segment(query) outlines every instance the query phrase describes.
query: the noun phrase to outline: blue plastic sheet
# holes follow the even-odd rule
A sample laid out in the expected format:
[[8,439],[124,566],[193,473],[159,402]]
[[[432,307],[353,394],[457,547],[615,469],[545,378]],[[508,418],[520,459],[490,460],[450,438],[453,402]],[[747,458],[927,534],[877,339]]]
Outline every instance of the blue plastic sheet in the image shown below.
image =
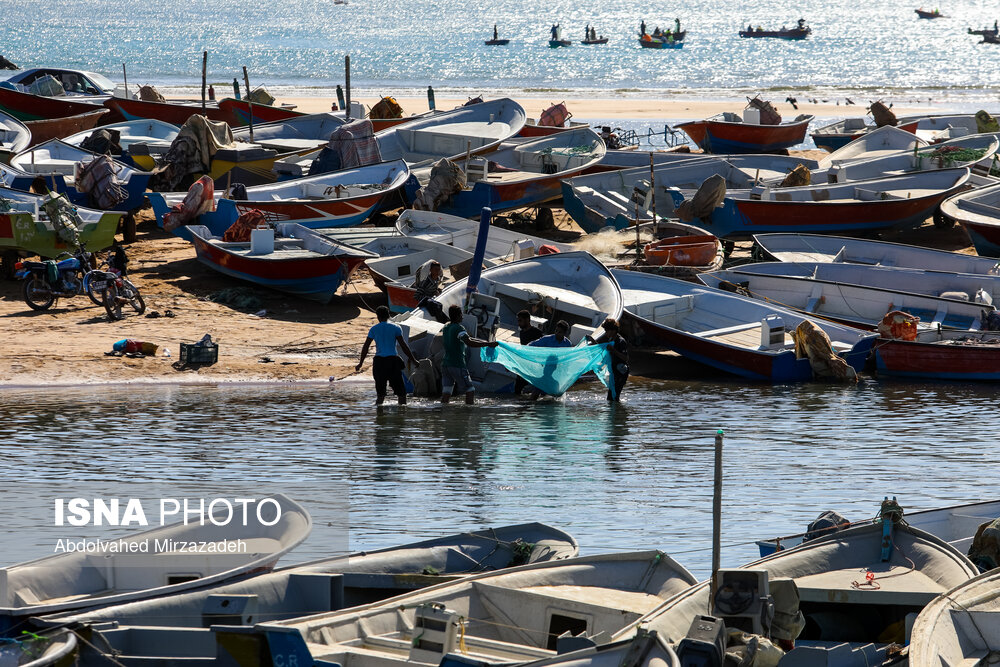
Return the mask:
[[605,386],[613,388],[611,369],[611,354],[607,351],[608,344],[588,345],[584,343],[576,347],[556,348],[525,346],[500,342],[496,348],[480,347],[481,359],[485,362],[499,364],[522,377],[544,393],[555,396],[563,395],[585,372],[592,371]]

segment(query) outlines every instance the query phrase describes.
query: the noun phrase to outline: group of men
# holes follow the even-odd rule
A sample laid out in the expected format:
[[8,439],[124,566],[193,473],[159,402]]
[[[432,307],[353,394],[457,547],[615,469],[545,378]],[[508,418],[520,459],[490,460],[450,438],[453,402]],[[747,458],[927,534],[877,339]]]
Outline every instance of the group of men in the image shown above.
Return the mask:
[[[397,345],[415,366],[419,363],[404,339],[401,327],[389,321],[389,308],[381,305],[375,310],[378,321],[369,331],[362,348],[356,371],[360,373],[373,341],[377,347],[371,368],[376,387],[376,404],[381,406],[387,394],[387,388],[391,388],[401,406],[406,403],[406,389],[403,376],[404,362],[397,354]],[[455,392],[464,393],[466,404],[474,404],[475,390],[467,365],[467,348],[496,347],[499,343],[471,337],[462,323],[464,314],[461,306],[453,305],[448,308],[447,321],[441,333],[444,352],[441,371],[442,381],[441,403],[448,403]],[[629,375],[627,341],[620,335],[618,322],[610,317],[602,324],[603,332],[598,338],[586,337],[589,344],[611,343],[608,348],[612,358],[612,385],[608,391],[607,400],[618,400]],[[570,327],[564,319],[555,323],[554,334],[546,335],[536,326],[531,323],[530,313],[525,309],[517,313],[519,344],[537,347],[574,347],[568,336]],[[514,393],[521,396],[530,386],[529,396],[533,401],[543,393],[519,376],[515,380]]]

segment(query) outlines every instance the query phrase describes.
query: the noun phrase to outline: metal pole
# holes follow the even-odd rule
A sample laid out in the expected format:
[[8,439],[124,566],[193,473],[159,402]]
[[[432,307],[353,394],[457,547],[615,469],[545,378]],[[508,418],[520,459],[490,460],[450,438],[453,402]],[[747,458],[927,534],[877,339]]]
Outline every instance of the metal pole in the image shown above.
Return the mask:
[[253,117],[253,105],[250,94],[250,86],[247,67],[243,66],[243,71],[245,87],[247,92],[247,100],[249,109],[248,130],[251,143],[254,142]]
[[206,115],[206,98],[207,76],[207,66],[208,52],[204,50],[203,54],[202,77],[202,115]]
[[351,119],[351,94],[350,71],[350,57],[348,54],[345,58],[345,89],[346,93],[345,120],[350,121]]
[[721,520],[723,457],[723,445],[724,431],[720,429],[716,433],[715,444],[714,486],[713,497],[713,536],[712,559],[712,573],[711,588],[713,601],[716,590],[716,579],[717,573],[720,568],[721,536]]
[[656,214],[655,193],[654,157],[651,150],[649,154],[650,178],[650,192],[651,210],[653,223],[654,237],[658,231],[658,222]]
[[635,200],[635,222],[636,242],[635,251],[636,257],[635,264],[638,265],[642,263],[642,255],[640,229],[639,227],[640,223],[640,205],[637,197],[633,191],[633,197]]

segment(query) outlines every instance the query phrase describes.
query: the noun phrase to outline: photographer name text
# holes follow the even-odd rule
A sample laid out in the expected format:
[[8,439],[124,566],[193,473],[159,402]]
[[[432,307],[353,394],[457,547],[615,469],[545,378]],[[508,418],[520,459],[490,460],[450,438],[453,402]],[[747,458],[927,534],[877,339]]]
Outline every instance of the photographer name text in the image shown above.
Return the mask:
[[132,553],[153,554],[184,553],[219,554],[248,553],[246,542],[241,539],[212,541],[191,541],[168,539],[150,539],[134,540],[116,539],[112,540],[92,539],[58,539],[53,553],[123,554]]

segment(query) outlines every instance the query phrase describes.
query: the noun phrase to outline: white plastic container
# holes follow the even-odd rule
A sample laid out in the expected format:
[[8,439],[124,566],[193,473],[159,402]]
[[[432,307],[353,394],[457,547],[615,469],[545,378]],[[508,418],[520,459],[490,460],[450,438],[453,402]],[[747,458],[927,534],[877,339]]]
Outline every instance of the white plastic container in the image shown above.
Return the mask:
[[785,327],[782,318],[777,315],[767,315],[761,321],[761,349],[767,350],[784,348]]
[[743,117],[744,123],[749,124],[760,125],[760,110],[756,108],[746,108],[743,113]]
[[250,242],[250,255],[259,255],[270,254],[274,252],[274,230],[269,228],[265,229],[251,229]]

